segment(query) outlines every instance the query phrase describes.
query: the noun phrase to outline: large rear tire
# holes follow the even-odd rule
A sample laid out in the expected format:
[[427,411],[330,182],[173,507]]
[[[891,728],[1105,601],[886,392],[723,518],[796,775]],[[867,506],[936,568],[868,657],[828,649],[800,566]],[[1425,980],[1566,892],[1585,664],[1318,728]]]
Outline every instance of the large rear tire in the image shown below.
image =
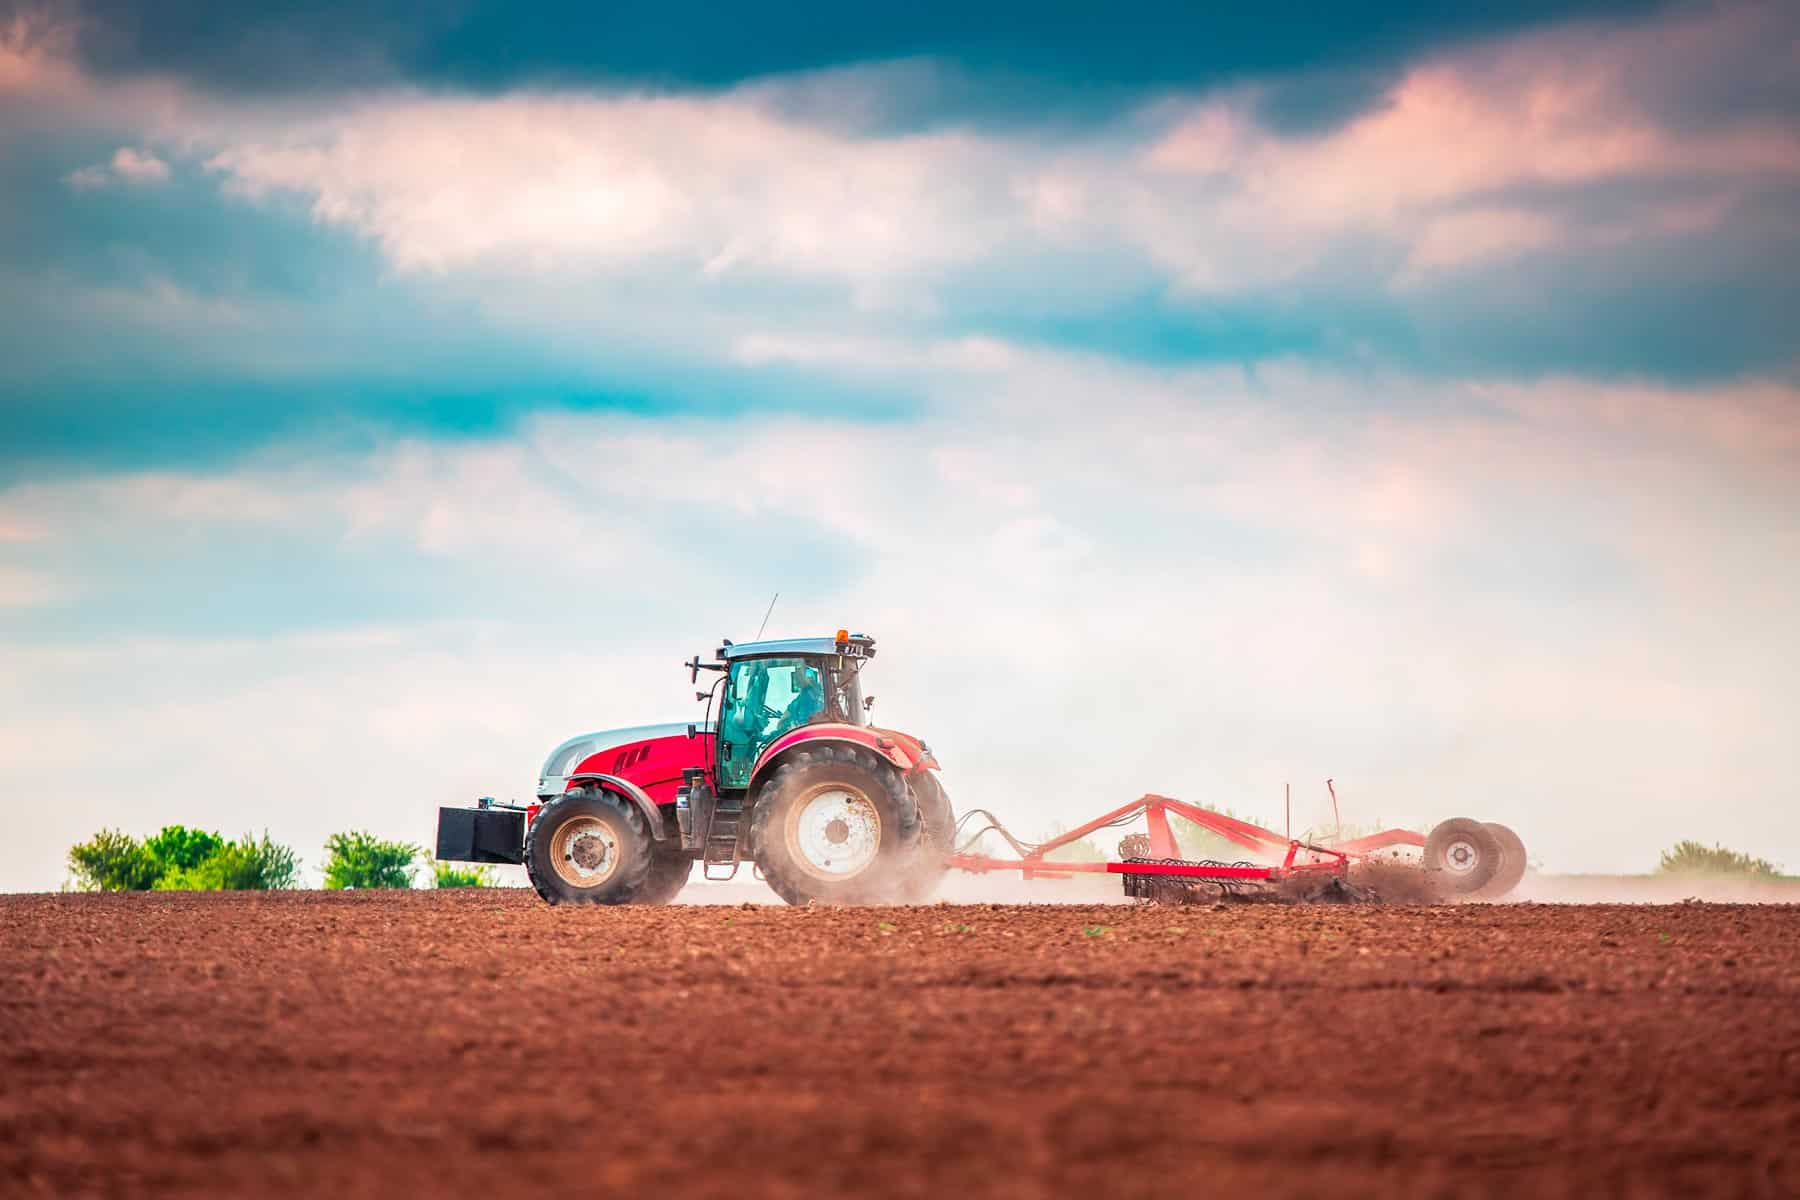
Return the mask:
[[820,746],[798,752],[776,769],[755,799],[750,841],[755,861],[773,890],[789,903],[872,904],[896,902],[904,869],[919,840],[920,822],[916,804],[898,772],[868,752],[845,746]]
[[1453,818],[1440,823],[1428,834],[1423,851],[1423,865],[1449,894],[1472,897],[1487,886],[1498,872],[1503,854],[1500,842],[1488,826],[1469,818]]
[[1481,892],[1482,897],[1496,899],[1504,897],[1515,889],[1522,880],[1527,870],[1527,858],[1525,848],[1519,836],[1506,825],[1488,822],[1485,827],[1495,836],[1500,848],[1501,861],[1494,877]]
[[539,895],[550,904],[623,904],[641,901],[650,875],[653,843],[642,815],[631,802],[600,788],[582,788],[565,793],[545,806],[531,823],[526,836],[524,858],[528,877]]
[[953,807],[946,791],[934,774],[921,770],[908,777],[909,790],[913,793],[922,826],[918,843],[902,870],[896,897],[906,904],[924,904],[933,899],[948,869],[948,860],[955,848],[955,820]]

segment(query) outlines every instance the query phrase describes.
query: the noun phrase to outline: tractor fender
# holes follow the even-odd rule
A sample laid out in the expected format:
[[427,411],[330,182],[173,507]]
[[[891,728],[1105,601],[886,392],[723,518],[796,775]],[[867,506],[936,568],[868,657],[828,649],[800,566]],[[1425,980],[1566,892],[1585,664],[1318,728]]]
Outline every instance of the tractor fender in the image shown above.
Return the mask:
[[769,745],[756,764],[749,781],[750,790],[754,790],[758,780],[791,751],[815,744],[833,744],[848,745],[868,750],[897,769],[904,776],[927,765],[936,766],[935,761],[913,739],[894,736],[887,731],[842,723],[819,723],[794,729]]
[[615,775],[589,772],[571,775],[566,779],[569,789],[586,784],[597,784],[628,799],[642,814],[649,828],[653,841],[665,840],[665,825],[659,808],[643,789],[631,781]]
[[899,746],[914,762],[913,770],[941,770],[940,764],[931,750],[922,740],[911,735],[896,730],[881,728],[871,728],[878,735],[884,735]]

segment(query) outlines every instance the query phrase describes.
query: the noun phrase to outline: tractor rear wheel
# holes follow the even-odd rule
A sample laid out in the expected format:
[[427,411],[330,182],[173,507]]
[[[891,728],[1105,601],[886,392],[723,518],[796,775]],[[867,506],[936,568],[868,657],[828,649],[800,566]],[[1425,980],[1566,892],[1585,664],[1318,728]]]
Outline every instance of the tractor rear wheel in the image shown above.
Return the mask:
[[946,791],[934,774],[921,770],[908,777],[909,788],[914,796],[922,826],[918,843],[902,869],[897,890],[897,899],[906,904],[928,903],[935,895],[948,868],[947,860],[955,849],[955,820],[953,807]]
[[1527,867],[1526,851],[1521,839],[1514,831],[1505,825],[1489,822],[1484,825],[1493,834],[1500,846],[1501,856],[1500,864],[1494,877],[1482,891],[1483,898],[1500,898],[1514,890],[1524,877]]
[[758,867],[773,890],[790,904],[824,903],[839,904],[891,903],[897,899],[900,877],[919,840],[920,824],[916,804],[899,773],[870,753],[848,747],[822,746],[801,751],[777,768],[760,791],[754,804],[750,843]]
[[1440,823],[1428,834],[1423,850],[1423,866],[1452,894],[1471,897],[1487,886],[1499,870],[1503,852],[1499,841],[1488,826],[1469,818],[1453,818]]
[[547,804],[530,824],[526,837],[524,860],[529,879],[540,896],[549,903],[625,904],[642,901],[651,873],[653,843],[642,815],[629,801],[596,787],[571,790]]

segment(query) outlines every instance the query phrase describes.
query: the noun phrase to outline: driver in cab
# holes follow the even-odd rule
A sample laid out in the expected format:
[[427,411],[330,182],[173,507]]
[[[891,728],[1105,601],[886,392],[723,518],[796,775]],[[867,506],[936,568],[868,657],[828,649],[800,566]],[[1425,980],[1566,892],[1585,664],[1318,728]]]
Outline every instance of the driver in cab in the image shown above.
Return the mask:
[[825,708],[825,690],[817,669],[810,666],[801,666],[794,669],[791,679],[796,693],[782,716],[781,727],[790,729],[819,719]]

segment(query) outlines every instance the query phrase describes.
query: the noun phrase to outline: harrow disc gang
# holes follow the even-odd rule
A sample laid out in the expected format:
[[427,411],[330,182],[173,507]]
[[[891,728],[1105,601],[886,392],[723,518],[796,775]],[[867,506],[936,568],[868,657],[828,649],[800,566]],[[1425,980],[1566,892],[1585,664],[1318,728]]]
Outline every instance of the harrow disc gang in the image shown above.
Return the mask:
[[[1191,904],[1232,898],[1242,900],[1272,898],[1276,892],[1272,869],[1246,861],[1226,862],[1215,860],[1154,859],[1142,857],[1128,857],[1119,866],[1124,893],[1127,897],[1166,904]],[[1142,868],[1165,868],[1161,872]]]

